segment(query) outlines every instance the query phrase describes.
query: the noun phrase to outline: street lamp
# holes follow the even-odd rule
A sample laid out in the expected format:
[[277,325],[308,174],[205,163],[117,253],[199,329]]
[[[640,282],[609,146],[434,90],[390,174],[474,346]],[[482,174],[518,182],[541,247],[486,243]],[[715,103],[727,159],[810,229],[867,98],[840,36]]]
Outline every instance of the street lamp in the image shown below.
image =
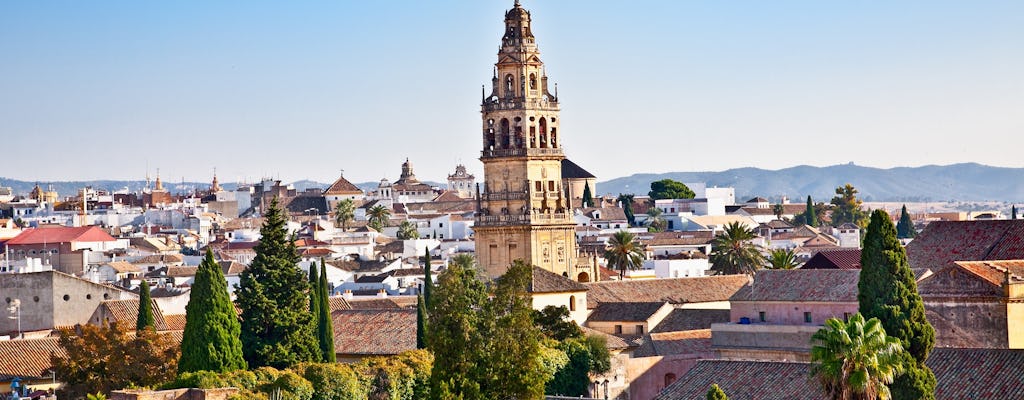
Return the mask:
[[24,339],[21,327],[20,308],[20,299],[15,299],[11,301],[10,305],[7,309],[9,313],[16,314],[7,318],[17,320],[17,325],[18,337]]

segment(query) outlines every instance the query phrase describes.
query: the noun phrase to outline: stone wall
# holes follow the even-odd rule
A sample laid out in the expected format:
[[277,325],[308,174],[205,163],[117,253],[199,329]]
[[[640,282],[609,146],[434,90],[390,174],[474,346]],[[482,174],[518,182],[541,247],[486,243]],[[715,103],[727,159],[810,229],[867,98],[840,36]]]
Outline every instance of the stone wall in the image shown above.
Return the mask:
[[179,389],[158,391],[136,390],[130,390],[114,391],[111,393],[110,400],[226,400],[231,396],[238,392],[238,388],[219,388],[215,389]]
[[[101,301],[137,297],[133,294],[107,286],[101,285],[53,271],[16,274],[0,274],[0,306],[7,307],[15,299],[20,300],[21,308],[21,331],[45,330],[60,326],[69,326],[88,323],[89,319]],[[6,309],[0,321],[0,333],[18,331],[18,318],[8,318]]]

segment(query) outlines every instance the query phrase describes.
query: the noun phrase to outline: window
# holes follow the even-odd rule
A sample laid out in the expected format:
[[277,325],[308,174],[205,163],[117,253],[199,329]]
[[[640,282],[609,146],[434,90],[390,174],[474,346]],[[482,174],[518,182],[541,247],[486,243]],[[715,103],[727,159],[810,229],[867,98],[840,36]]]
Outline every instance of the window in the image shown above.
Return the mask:
[[535,74],[531,73],[529,78],[530,84],[530,89],[532,90],[536,90],[537,86],[537,82]]
[[849,322],[849,317],[850,319],[851,314],[847,312],[845,312],[844,311],[843,316],[845,322]]
[[548,190],[552,192],[556,191],[555,190],[555,182],[553,181],[548,181]]
[[615,325],[614,328],[614,333],[617,334],[622,334],[622,325]]
[[759,321],[762,322],[766,322],[766,313],[763,311],[761,311],[757,314],[759,314]]
[[569,301],[569,310],[572,311],[576,311],[576,300],[575,296],[570,296]]
[[804,322],[807,323],[812,323],[812,316],[811,312],[804,312]]
[[672,373],[669,373],[664,376],[665,387],[667,387],[673,383],[676,379],[676,375]]
[[644,333],[644,326],[642,325],[636,325],[635,327],[635,331],[637,335],[643,335]]
[[540,181],[535,181],[535,191],[537,192],[541,192],[543,189],[542,185],[544,184]]

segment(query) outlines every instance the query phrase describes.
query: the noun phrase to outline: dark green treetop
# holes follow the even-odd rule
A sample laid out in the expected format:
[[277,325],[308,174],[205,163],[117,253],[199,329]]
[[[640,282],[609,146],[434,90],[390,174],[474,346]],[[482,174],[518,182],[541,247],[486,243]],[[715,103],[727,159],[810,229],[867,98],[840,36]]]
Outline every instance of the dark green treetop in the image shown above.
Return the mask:
[[228,293],[226,281],[221,268],[215,261],[211,250],[207,249],[206,256],[197,269],[189,301],[186,307],[186,323],[181,344],[181,355],[178,365],[178,373],[204,371],[225,372],[246,369],[240,337],[240,323]]
[[683,183],[669,179],[664,179],[650,183],[651,189],[649,193],[651,200],[668,199],[692,199],[695,197],[695,193]]
[[137,319],[137,330],[141,331],[145,329],[155,330],[155,318],[153,312],[153,307],[151,298],[150,287],[147,281],[143,279],[140,284],[139,303]]

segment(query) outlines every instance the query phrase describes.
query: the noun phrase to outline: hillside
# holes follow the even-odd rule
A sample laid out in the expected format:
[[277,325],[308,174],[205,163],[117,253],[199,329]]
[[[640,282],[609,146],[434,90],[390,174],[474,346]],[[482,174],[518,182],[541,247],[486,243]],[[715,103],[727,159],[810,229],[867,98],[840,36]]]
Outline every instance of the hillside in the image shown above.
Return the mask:
[[941,166],[903,167],[884,169],[860,166],[850,164],[823,167],[799,166],[777,170],[767,170],[756,168],[741,168],[715,172],[676,172],[657,174],[637,174],[598,183],[598,191],[603,194],[633,193],[646,195],[650,182],[666,178],[684,182],[706,182],[708,186],[735,187],[738,202],[754,196],[776,198],[785,195],[798,202],[810,194],[816,201],[828,201],[833,195],[836,187],[849,183],[855,186],[865,201],[995,201],[1014,202],[1024,199],[1024,168],[1002,168],[969,163]]

